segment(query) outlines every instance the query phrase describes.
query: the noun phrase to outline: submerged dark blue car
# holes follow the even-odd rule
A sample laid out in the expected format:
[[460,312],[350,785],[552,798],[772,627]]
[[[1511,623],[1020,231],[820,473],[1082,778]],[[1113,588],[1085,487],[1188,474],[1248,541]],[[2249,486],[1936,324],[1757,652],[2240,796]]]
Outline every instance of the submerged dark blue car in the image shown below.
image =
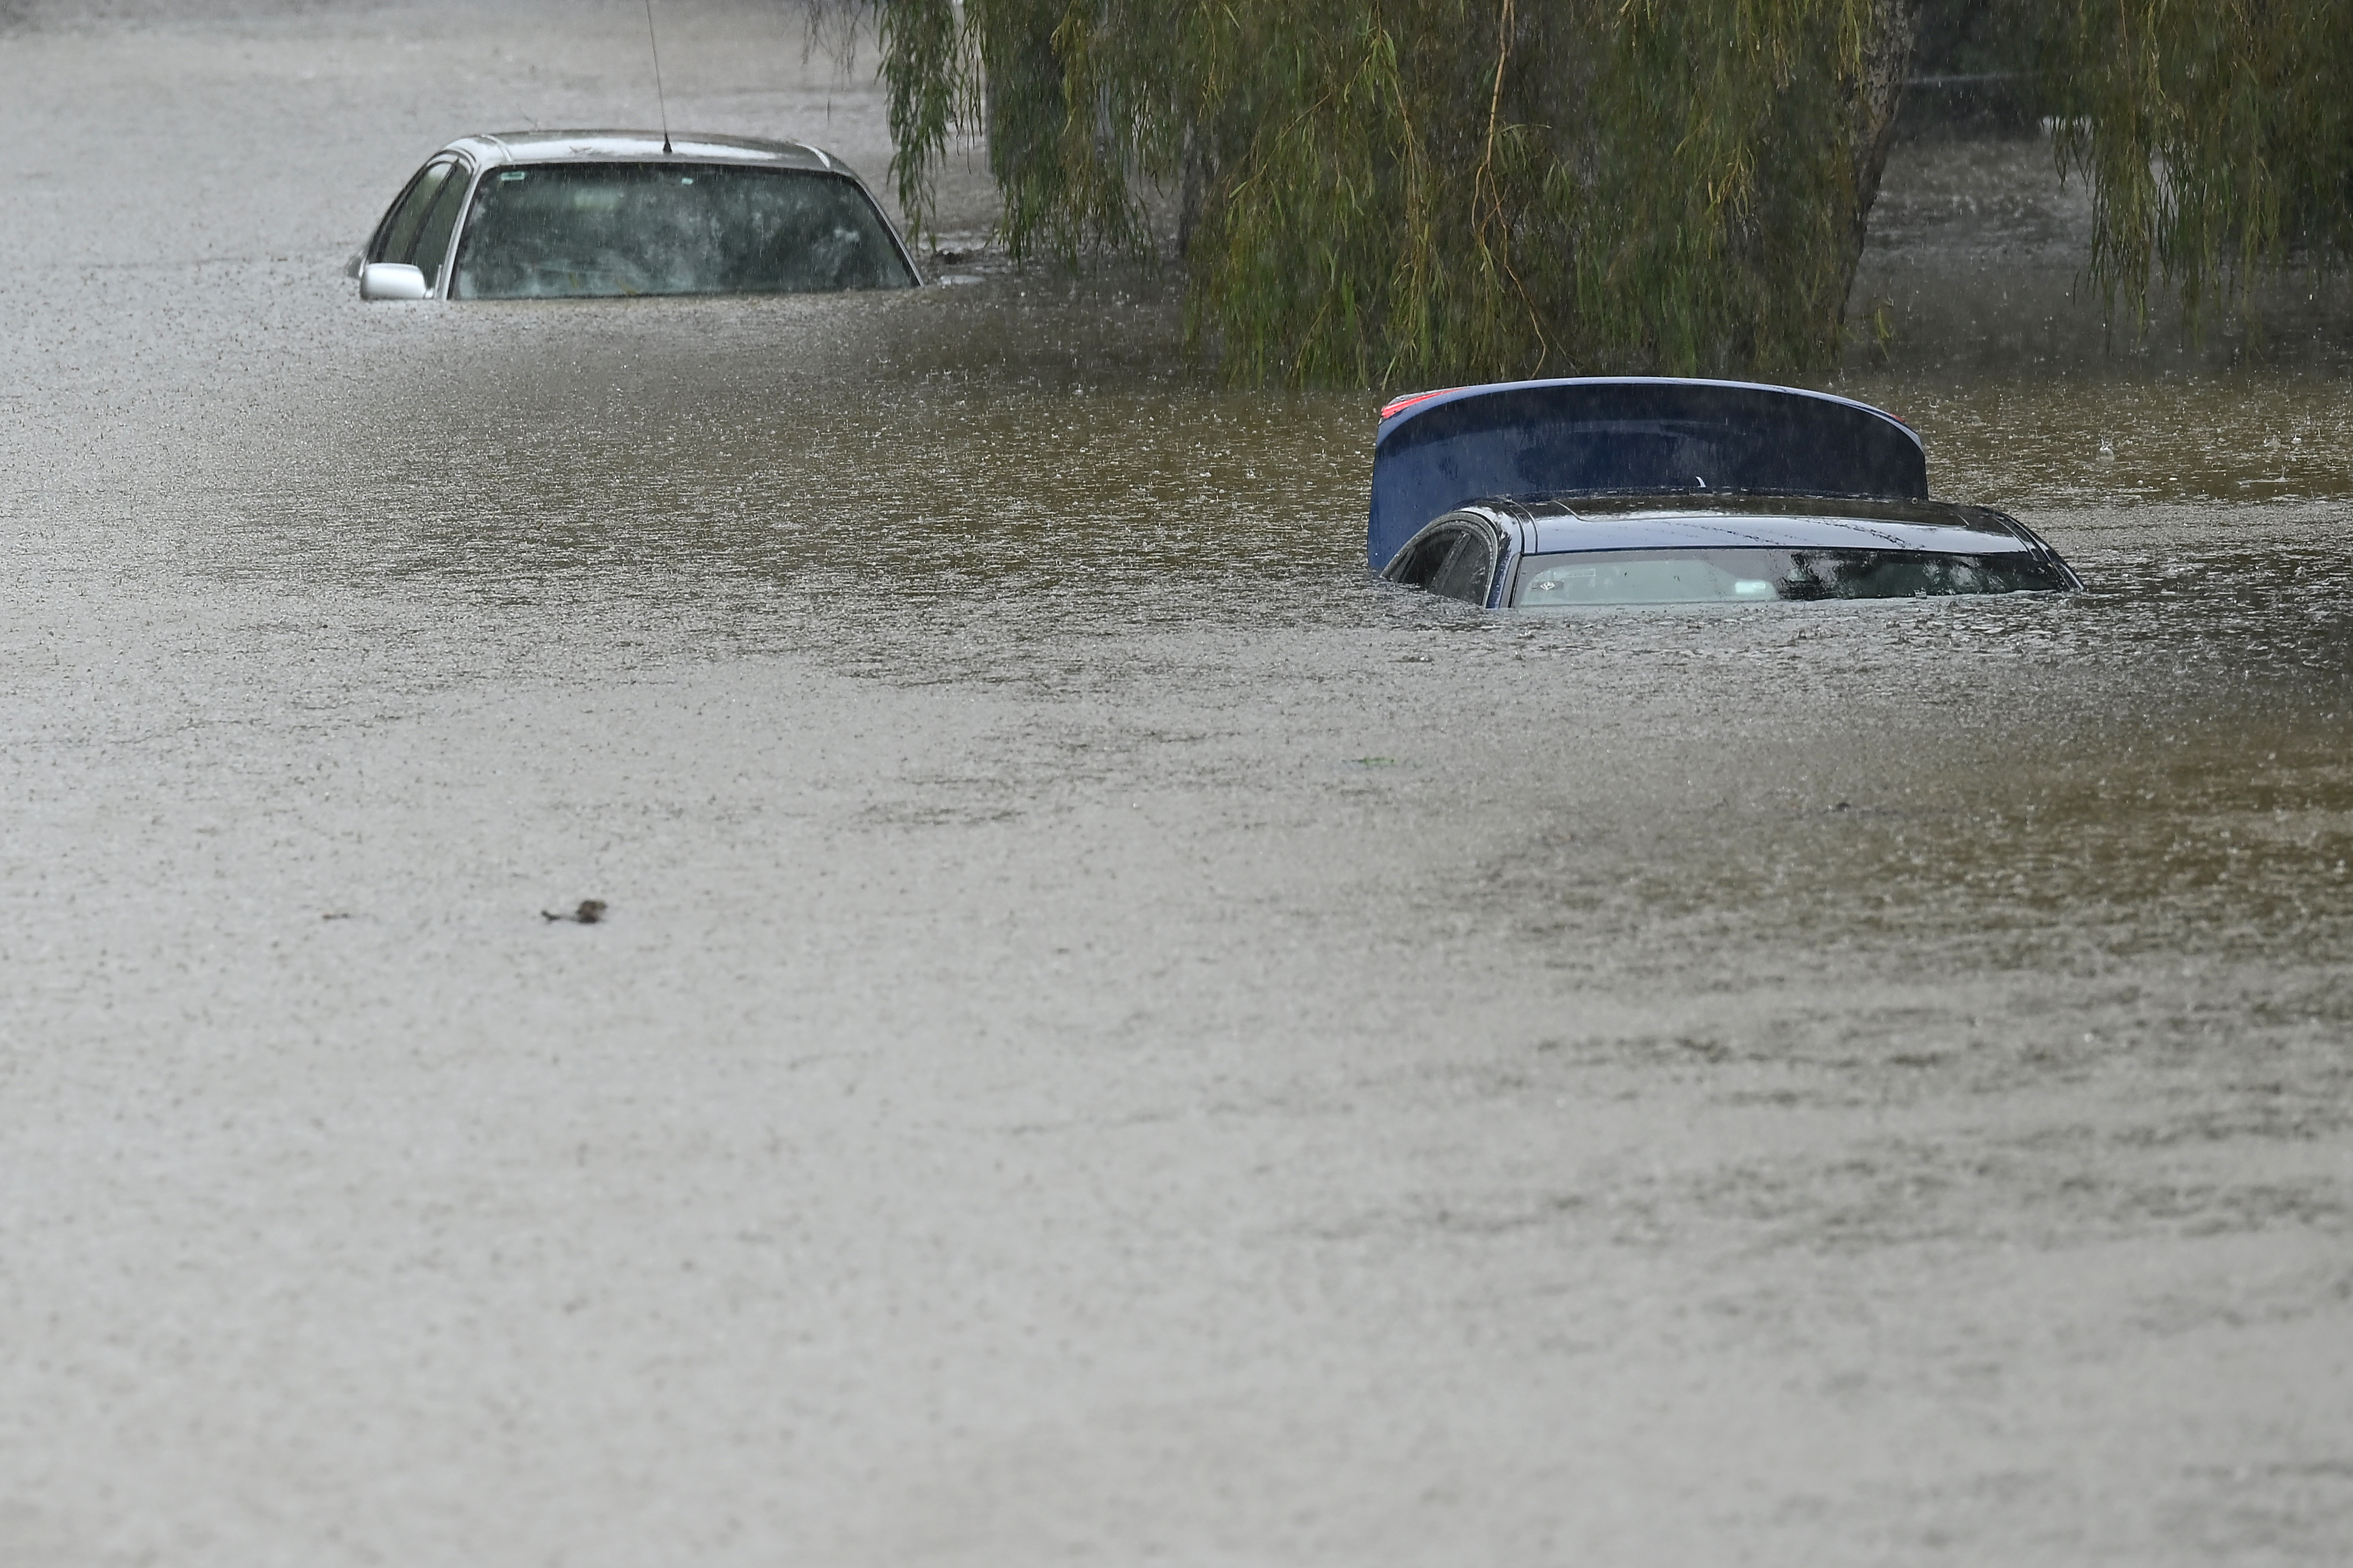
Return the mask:
[[1992,510],[1930,499],[1921,439],[1894,415],[1827,394],[1754,384],[1665,378],[1582,378],[1480,385],[1401,398],[1386,406],[1376,446],[1367,564],[1386,579],[1484,607],[1543,611],[1597,605],[1724,603],[2079,590],[2082,583],[2050,546],[2018,521]]

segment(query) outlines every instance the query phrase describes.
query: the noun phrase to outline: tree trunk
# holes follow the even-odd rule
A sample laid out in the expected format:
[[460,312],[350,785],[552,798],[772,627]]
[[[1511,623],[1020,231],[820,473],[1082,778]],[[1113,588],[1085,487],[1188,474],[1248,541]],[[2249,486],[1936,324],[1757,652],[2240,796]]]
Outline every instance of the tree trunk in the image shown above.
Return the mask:
[[1918,0],[1875,0],[1873,34],[1866,47],[1857,88],[1852,227],[1841,293],[1841,316],[1850,299],[1868,233],[1869,217],[1877,197],[1912,58],[1916,31]]

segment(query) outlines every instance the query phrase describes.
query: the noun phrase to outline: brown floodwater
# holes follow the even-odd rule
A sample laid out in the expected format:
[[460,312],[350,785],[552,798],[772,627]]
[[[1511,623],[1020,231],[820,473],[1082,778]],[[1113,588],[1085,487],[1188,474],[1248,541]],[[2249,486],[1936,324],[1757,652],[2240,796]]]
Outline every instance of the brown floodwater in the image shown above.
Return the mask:
[[[1,7],[0,458],[7,537],[0,865],[0,1562],[1197,1563],[2328,1563],[2353,1548],[2353,304],[2340,286],[2279,285],[2262,331],[2109,333],[2076,278],[2086,211],[2035,141],[1899,148],[1836,390],[1896,409],[1925,433],[1936,492],[2017,511],[2078,565],[2085,595],[1509,618],[1375,587],[1361,570],[1372,394],[1229,390],[1186,362],[1172,279],[944,264],[974,283],[870,298],[363,307],[339,267],[406,173],[446,136],[514,123],[646,122],[641,7]],[[880,101],[769,7],[662,6],[672,123],[823,140],[881,177]],[[947,192],[951,230],[987,220],[968,171]]]

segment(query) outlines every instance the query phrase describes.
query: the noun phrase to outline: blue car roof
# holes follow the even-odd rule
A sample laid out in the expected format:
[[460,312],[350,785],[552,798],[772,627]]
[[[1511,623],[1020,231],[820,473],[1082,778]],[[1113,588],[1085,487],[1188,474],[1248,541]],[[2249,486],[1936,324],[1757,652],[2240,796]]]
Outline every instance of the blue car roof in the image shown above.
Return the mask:
[[1738,382],[1651,377],[1597,377],[1518,382],[1460,388],[1398,400],[1385,410],[1376,446],[1367,542],[1368,564],[1377,573],[1423,525],[1469,500],[1486,496],[1538,497],[1581,493],[1730,491],[1911,500],[1927,497],[1925,450],[1917,435],[1894,416],[1852,400],[1808,390]]

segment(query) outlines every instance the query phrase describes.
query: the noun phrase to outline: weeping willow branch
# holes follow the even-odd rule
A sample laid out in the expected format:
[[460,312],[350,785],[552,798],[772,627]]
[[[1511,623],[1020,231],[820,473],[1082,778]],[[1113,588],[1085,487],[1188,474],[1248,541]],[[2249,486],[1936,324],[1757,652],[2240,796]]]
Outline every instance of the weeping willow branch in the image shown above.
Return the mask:
[[2353,0],[2221,0],[2189,5],[2174,0],[2071,0],[2054,9],[2022,8],[2016,24],[2038,43],[2043,90],[2059,119],[2054,148],[2063,173],[2088,180],[2094,198],[2091,275],[2113,309],[2120,302],[2137,326],[2147,326],[2152,282],[2170,280],[2193,325],[2215,304],[2246,312],[2259,281],[2299,262],[2334,270],[2353,259]]
[[1105,247],[1151,251],[1157,193],[1181,189],[1190,331],[1236,379],[1415,382],[1585,369],[1807,371],[1831,362],[1894,100],[1881,79],[1909,48],[1909,0],[870,0],[880,26],[902,205],[927,221],[929,180],[954,122],[985,121],[1010,247],[1076,259]]

